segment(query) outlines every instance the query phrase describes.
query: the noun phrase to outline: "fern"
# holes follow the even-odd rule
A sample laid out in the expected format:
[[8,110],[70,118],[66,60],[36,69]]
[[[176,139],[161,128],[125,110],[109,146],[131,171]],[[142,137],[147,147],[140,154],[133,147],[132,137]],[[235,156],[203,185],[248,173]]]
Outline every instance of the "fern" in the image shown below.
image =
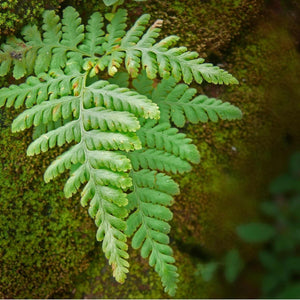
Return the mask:
[[194,98],[193,98],[197,92],[196,89],[189,88],[186,84],[180,84],[176,85],[175,79],[171,78],[170,79],[162,81],[155,90],[152,95],[152,100],[159,105],[161,113],[160,122],[168,122],[169,118],[178,127],[183,127],[187,121],[195,124],[199,122],[206,122],[209,120],[216,122],[220,119],[225,120],[233,120],[241,117],[241,113],[239,109],[227,102],[223,102],[214,98],[209,98],[204,95],[200,95]]
[[[22,30],[23,40],[12,37],[0,49],[0,75],[4,76],[12,71],[15,80],[26,76],[26,82],[0,89],[0,106],[20,108],[25,106],[24,111],[13,121],[12,132],[18,132],[34,126],[33,141],[28,147],[27,155],[35,155],[57,146],[73,144],[47,168],[44,178],[47,183],[69,169],[70,175],[65,185],[64,192],[67,198],[80,191],[82,207],[89,205],[89,213],[97,225],[97,240],[103,241],[102,248],[113,270],[113,274],[117,281],[124,282],[128,268],[127,237],[132,235],[132,247],[141,249],[142,258],[149,258],[149,263],[160,276],[166,292],[173,296],[177,288],[178,274],[168,236],[172,214],[169,208],[174,202],[173,196],[179,193],[178,185],[169,177],[169,173],[182,173],[190,171],[193,163],[199,163],[200,155],[193,142],[173,126],[182,127],[188,122],[194,123],[221,120],[232,120],[241,118],[241,111],[232,105],[203,95],[196,96],[196,90],[187,86],[193,79],[198,83],[204,81],[222,84],[238,83],[236,79],[224,70],[206,63],[194,52],[190,52],[184,47],[172,47],[179,38],[171,36],[157,42],[162,23],[160,19],[147,29],[150,15],[142,15],[132,27],[126,31],[127,10],[120,9],[111,14],[111,21],[105,26],[104,17],[98,12],[92,14],[85,28],[76,9],[67,6],[61,19],[52,11],[46,11],[43,16],[42,32],[35,26],[28,25]],[[123,0],[105,0],[106,5],[114,5],[114,10]],[[158,76],[163,79],[157,84],[152,80]],[[119,71],[122,66],[126,69],[127,74]]]
[[179,190],[177,185],[169,176],[145,169],[145,170],[130,173],[134,183],[133,191],[128,197],[131,202],[131,209],[136,209],[130,216],[127,221],[127,229],[126,233],[130,236],[135,232],[132,241],[132,246],[136,249],[141,248],[141,254],[143,258],[149,257],[149,265],[155,267],[155,271],[160,275],[165,291],[171,295],[175,295],[178,274],[176,273],[177,268],[173,264],[175,261],[172,256],[173,252],[169,245],[169,239],[167,235],[170,231],[170,227],[167,222],[172,219],[172,213],[166,206],[171,205],[173,201],[172,195],[178,194]]
[[[194,123],[212,121],[217,122],[218,118],[226,120],[240,119],[241,113],[239,109],[228,103],[223,103],[219,100],[213,99],[200,95],[193,99],[196,93],[196,89],[190,89],[184,84],[176,84],[175,79],[163,79],[154,90],[154,82],[148,78],[143,71],[133,82],[134,88],[139,92],[148,96],[154,102],[158,104],[161,112],[159,123],[155,120],[140,120],[141,128],[136,132],[142,144],[142,149],[127,154],[131,161],[134,171],[132,176],[134,192],[130,194],[131,204],[127,207],[135,212],[127,219],[127,235],[133,235],[132,248],[141,248],[141,256],[147,258],[151,252],[149,260],[151,266],[155,265],[155,269],[161,277],[165,291],[171,295],[175,295],[177,278],[176,268],[171,264],[175,261],[171,258],[172,252],[171,247],[165,247],[168,242],[168,226],[166,222],[172,218],[167,207],[173,203],[172,196],[180,191],[175,189],[176,183],[162,173],[156,173],[157,170],[174,174],[188,172],[192,168],[191,163],[200,163],[200,155],[196,147],[186,135],[178,132],[176,128],[172,127],[172,122],[180,128],[188,121]],[[162,184],[166,189],[162,190],[155,185]],[[193,115],[187,109],[193,109]],[[143,203],[148,203],[145,209]],[[122,81],[127,85],[128,81]]]

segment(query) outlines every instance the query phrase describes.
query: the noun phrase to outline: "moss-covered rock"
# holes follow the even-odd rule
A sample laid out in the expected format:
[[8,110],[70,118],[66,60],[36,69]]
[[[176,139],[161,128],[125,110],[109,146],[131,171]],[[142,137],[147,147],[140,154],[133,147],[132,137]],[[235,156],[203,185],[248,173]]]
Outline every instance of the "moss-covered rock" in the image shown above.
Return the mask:
[[43,179],[43,173],[49,161],[53,155],[30,158],[26,157],[26,147],[31,139],[31,133],[12,134],[10,128],[13,113],[7,110],[5,119],[1,110],[0,129],[0,212],[0,298],[38,298],[63,297],[73,289],[73,277],[86,269],[90,260],[89,252],[93,250],[95,242],[94,231],[94,226],[87,213],[80,205],[78,199],[66,200],[62,192],[62,180],[58,180],[53,184],[44,184]]
[[244,32],[260,15],[264,6],[264,1],[260,0],[212,0],[208,1],[190,0],[185,1],[173,0],[167,1],[152,0],[146,1],[143,6],[137,3],[131,2],[127,5],[130,10],[132,7],[131,14],[137,15],[143,12],[150,13],[153,19],[164,19],[164,34],[177,34],[181,39],[179,43],[186,46],[190,49],[197,51],[203,58],[214,54],[218,54],[222,51],[236,38]]
[[[91,263],[90,268],[83,275],[78,277],[75,283],[76,287],[75,298],[100,298],[105,299],[110,298],[149,299],[170,298],[164,292],[159,277],[149,265],[147,260],[141,258],[137,251],[130,251],[130,272],[125,283],[121,285],[116,282],[111,276],[111,271],[109,266],[105,264],[101,264],[101,258],[102,254],[95,256],[95,260]],[[220,287],[217,282],[205,283],[201,277],[196,275],[196,266],[199,260],[182,253],[175,247],[175,255],[179,268],[180,280],[178,286],[178,291],[175,298],[207,298],[220,296]]]
[[65,0],[52,0],[48,1],[30,0],[17,1],[19,0],[6,0],[0,2],[0,35],[7,35],[17,33],[21,27],[29,23],[36,23],[45,9],[60,9],[60,3]]

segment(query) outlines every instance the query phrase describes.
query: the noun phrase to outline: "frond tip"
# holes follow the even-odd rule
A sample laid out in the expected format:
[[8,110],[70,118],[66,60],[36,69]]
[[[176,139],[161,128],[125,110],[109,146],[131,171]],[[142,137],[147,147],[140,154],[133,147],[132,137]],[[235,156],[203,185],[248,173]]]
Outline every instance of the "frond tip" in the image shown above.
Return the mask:
[[141,248],[141,254],[143,258],[149,258],[149,265],[152,266],[159,275],[166,292],[174,297],[176,291],[178,278],[177,269],[174,265],[173,251],[169,245],[169,237],[166,235],[170,232],[170,227],[167,222],[172,219],[172,214],[168,207],[173,203],[173,196],[179,193],[178,186],[169,176],[145,169],[140,171],[131,173],[134,189],[132,193],[128,196],[131,201],[135,203],[136,210],[129,217],[127,221],[127,227],[126,232],[129,236],[133,235],[132,242],[133,248],[137,249]]

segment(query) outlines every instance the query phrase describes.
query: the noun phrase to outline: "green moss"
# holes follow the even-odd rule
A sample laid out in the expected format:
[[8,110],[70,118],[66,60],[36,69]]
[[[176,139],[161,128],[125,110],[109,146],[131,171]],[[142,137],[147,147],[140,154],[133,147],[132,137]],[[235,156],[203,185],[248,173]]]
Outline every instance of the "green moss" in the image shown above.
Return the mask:
[[30,133],[22,134],[11,134],[9,125],[11,120],[11,112],[7,111],[5,118],[1,109],[0,129],[0,148],[5,151],[0,152],[0,193],[1,197],[0,206],[0,263],[1,267],[0,288],[0,297],[11,298],[35,298],[64,297],[70,294],[73,277],[88,268],[90,258],[88,254],[94,247],[95,240],[94,235],[94,227],[85,210],[81,208],[78,199],[66,200],[62,192],[63,181],[59,180],[52,184],[44,184],[42,175],[49,158],[44,156],[37,158],[26,158],[26,146],[31,138]]
[[31,23],[36,23],[38,18],[41,16],[42,12],[46,9],[57,9],[60,7],[60,3],[64,0],[52,0],[48,1],[28,0],[21,1],[15,0],[8,0],[0,2],[0,35],[8,35],[17,32],[24,25]]
[[258,17],[264,6],[264,1],[260,0],[222,0],[206,1],[192,0],[182,1],[174,0],[168,1],[153,0],[142,3],[142,6],[140,2],[133,3],[129,1],[131,7],[136,6],[129,14],[140,14],[143,12],[151,13],[152,19],[164,19],[164,34],[177,34],[181,39],[180,44],[186,46],[190,49],[197,51],[201,56],[206,57],[212,54],[220,53],[220,50],[224,51],[227,46],[236,38]]
[[[75,298],[123,298],[134,299],[138,298],[143,299],[163,299],[169,296],[163,292],[159,277],[149,265],[147,260],[141,258],[137,251],[130,251],[130,272],[124,285],[119,284],[112,278],[109,266],[101,264],[102,259],[102,255],[96,255],[87,272],[80,276],[76,280],[76,287]],[[196,275],[196,266],[199,260],[192,258],[184,253],[179,252],[175,245],[171,245],[175,247],[175,257],[179,268],[180,280],[178,286],[178,291],[175,298],[208,298],[218,294],[216,287],[219,284],[215,282],[209,283],[203,282],[202,278]],[[102,251],[99,248],[99,253]]]

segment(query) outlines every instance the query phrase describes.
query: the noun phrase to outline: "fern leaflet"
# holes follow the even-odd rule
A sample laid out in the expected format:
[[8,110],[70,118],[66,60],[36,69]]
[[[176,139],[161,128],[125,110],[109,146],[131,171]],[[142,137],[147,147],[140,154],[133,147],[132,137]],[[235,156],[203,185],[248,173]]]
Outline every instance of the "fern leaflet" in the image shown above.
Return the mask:
[[127,228],[126,232],[129,236],[133,235],[132,246],[136,249],[141,248],[141,254],[143,258],[149,257],[149,262],[150,266],[154,266],[155,270],[160,276],[166,292],[173,296],[175,295],[178,278],[177,269],[173,264],[175,261],[172,256],[173,252],[170,246],[168,246],[169,240],[167,235],[170,231],[170,227],[167,222],[172,219],[172,212],[166,207],[173,203],[173,196],[179,193],[178,186],[169,176],[145,169],[137,172],[131,172],[131,176],[133,181],[134,191],[127,196],[131,202],[135,204],[134,208],[135,210],[130,216],[127,221]]

